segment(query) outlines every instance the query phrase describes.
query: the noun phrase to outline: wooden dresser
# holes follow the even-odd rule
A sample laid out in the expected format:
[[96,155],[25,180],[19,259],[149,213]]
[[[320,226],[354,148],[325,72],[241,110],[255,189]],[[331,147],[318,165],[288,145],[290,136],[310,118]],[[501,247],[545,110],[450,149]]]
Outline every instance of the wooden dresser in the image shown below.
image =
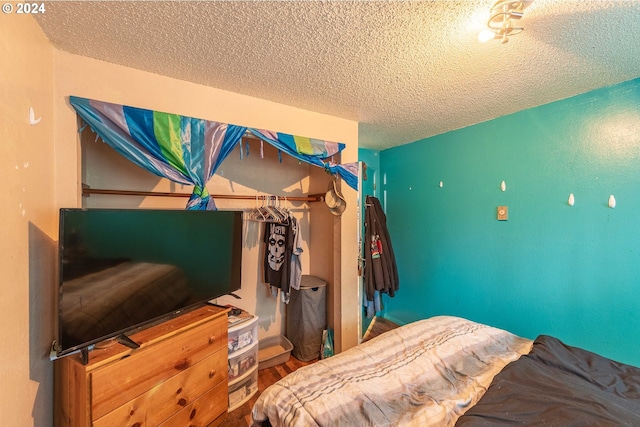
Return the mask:
[[117,343],[109,347],[90,351],[88,363],[83,365],[79,355],[71,355],[55,361],[54,405],[54,421],[56,427],[150,427],[155,426],[172,427],[179,426],[190,427],[219,425],[226,417],[228,405],[227,346],[227,309],[222,307],[206,306],[130,335],[132,340],[141,345],[134,350]]

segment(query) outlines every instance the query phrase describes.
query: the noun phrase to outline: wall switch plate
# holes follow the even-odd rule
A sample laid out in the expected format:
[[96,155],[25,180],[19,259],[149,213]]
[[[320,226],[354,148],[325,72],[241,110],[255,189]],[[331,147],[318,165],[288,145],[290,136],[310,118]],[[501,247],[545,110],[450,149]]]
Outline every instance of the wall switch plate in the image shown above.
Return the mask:
[[497,211],[497,220],[501,221],[505,221],[508,220],[508,206],[498,206]]

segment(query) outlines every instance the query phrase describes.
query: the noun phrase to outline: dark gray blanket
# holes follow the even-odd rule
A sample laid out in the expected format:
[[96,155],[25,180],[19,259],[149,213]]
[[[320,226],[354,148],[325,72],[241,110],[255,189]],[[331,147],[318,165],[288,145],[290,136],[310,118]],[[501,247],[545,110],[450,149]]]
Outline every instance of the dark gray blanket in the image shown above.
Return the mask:
[[640,426],[640,368],[616,362],[588,351],[566,345],[557,339],[549,336],[539,336],[535,341],[531,352],[506,366],[494,379],[484,396],[457,421],[456,427],[528,425],[547,426]]

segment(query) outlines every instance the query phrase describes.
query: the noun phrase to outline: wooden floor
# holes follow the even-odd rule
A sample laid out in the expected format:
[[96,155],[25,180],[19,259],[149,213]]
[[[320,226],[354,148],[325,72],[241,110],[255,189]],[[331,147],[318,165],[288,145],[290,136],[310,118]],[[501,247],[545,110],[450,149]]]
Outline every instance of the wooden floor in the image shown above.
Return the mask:
[[388,331],[399,327],[399,325],[385,318],[377,316],[373,318],[362,339],[362,342],[365,342],[371,339],[376,337],[381,334]]
[[251,425],[251,410],[258,397],[266,388],[300,367],[314,363],[316,360],[305,362],[300,361],[291,355],[289,359],[286,363],[258,371],[258,392],[246,403],[239,408],[229,413],[226,420],[221,425],[221,427],[247,427]]

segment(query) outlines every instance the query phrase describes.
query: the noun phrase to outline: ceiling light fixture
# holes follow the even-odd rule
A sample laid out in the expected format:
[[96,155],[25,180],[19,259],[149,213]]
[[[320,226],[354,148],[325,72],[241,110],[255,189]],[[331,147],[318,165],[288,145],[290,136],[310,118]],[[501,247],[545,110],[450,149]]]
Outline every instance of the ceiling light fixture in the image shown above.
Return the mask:
[[514,27],[511,20],[519,20],[523,15],[523,11],[526,6],[527,1],[498,0],[492,7],[490,13],[490,17],[487,23],[488,28],[480,32],[477,39],[481,42],[485,42],[494,39],[500,39],[503,44],[508,42],[508,37],[519,33],[523,31],[523,27]]

